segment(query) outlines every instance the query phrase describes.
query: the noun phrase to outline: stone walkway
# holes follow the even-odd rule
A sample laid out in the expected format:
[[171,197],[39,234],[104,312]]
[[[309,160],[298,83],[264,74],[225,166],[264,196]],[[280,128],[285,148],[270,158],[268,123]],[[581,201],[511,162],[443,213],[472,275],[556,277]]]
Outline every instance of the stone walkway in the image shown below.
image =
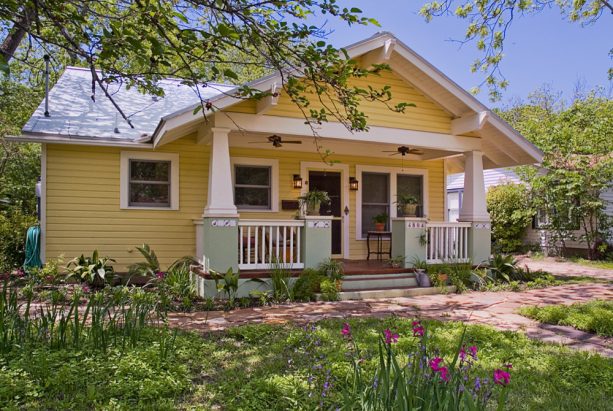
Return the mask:
[[522,256],[518,258],[519,266],[527,265],[532,270],[541,270],[549,272],[555,275],[572,277],[579,276],[587,276],[597,278],[601,280],[613,281],[613,270],[609,270],[595,267],[587,266],[569,261],[556,261],[556,259],[552,257],[533,259],[526,256]]
[[182,328],[201,332],[220,330],[244,324],[265,323],[271,324],[288,322],[303,323],[329,318],[362,317],[385,317],[393,314],[399,316],[462,321],[467,323],[491,325],[500,330],[523,331],[531,338],[557,343],[584,350],[594,350],[609,357],[613,357],[613,345],[611,340],[566,327],[541,324],[516,313],[517,309],[524,305],[570,304],[595,299],[613,299],[613,284],[596,283],[566,285],[520,292],[472,292],[464,294],[434,295],[405,298],[353,301],[302,303],[236,310],[228,312],[215,311],[211,312],[179,313],[171,314],[169,323]]

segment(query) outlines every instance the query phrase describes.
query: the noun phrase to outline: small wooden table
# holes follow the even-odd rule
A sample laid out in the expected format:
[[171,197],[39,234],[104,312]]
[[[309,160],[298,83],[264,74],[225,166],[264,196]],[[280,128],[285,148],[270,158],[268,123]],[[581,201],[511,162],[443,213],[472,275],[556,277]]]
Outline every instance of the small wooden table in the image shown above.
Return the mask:
[[[382,255],[388,254],[390,259],[392,258],[391,243],[391,237],[392,233],[389,231],[368,231],[367,234],[367,253],[368,251],[367,260],[371,259],[370,258],[371,253],[376,255],[378,260],[382,260]],[[383,239],[390,239],[389,251],[383,251]],[[376,238],[376,251],[371,251],[370,242],[371,237]]]

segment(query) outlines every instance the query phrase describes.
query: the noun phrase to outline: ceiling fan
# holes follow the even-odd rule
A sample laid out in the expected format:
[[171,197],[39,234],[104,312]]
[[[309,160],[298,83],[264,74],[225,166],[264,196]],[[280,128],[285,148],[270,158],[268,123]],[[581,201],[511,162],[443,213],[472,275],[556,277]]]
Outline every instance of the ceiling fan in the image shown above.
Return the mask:
[[[302,141],[298,140],[284,140],[281,136],[274,134],[268,137],[267,136],[268,143],[272,143],[273,147],[277,148],[282,147],[283,144],[302,144]],[[248,142],[251,144],[260,144],[264,143],[260,141],[258,142]]]
[[385,150],[382,152],[392,153],[394,153],[389,155],[391,156],[400,154],[403,157],[407,155],[407,154],[411,154],[422,155],[424,151],[417,149],[412,149],[406,146],[398,146],[396,150],[390,151],[385,151]]

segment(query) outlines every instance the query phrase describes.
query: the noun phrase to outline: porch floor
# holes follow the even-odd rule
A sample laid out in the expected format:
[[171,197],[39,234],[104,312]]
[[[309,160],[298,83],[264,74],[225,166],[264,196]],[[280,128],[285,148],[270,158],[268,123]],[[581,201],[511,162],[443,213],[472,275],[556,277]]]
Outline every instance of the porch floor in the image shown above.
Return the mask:
[[[389,262],[380,260],[354,260],[340,259],[343,263],[344,272],[345,276],[358,275],[394,274],[412,272],[413,270],[409,268],[395,268],[390,266]],[[240,274],[241,278],[259,278],[270,277],[270,270],[266,269],[264,270],[242,270]],[[291,270],[292,275],[297,276],[303,270],[299,269],[297,270]]]

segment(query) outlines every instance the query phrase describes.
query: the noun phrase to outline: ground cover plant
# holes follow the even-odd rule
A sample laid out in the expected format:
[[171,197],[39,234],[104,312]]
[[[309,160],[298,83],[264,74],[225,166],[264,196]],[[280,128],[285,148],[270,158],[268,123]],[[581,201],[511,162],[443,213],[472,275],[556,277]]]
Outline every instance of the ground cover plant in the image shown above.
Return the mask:
[[613,301],[596,300],[584,303],[577,303],[570,305],[551,305],[540,307],[534,306],[522,307],[519,312],[523,315],[543,323],[570,326],[583,331],[594,333],[607,337],[613,337]]

